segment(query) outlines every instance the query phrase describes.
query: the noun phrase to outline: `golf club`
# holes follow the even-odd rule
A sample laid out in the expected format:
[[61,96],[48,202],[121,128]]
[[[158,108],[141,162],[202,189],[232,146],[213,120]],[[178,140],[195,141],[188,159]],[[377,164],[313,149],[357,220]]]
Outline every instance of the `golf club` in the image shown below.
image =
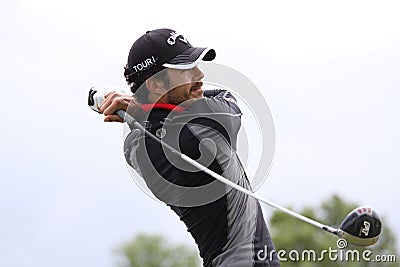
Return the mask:
[[[370,207],[358,207],[348,214],[341,224],[339,228],[328,226],[297,213],[257,195],[253,192],[242,187],[222,176],[216,173],[184,154],[178,151],[152,134],[147,130],[129,114],[122,110],[119,110],[115,113],[122,118],[128,124],[144,132],[148,136],[158,142],[173,153],[178,155],[181,159],[200,170],[208,174],[217,180],[237,190],[287,214],[326,231],[339,237],[346,239],[349,243],[360,246],[369,246],[374,244],[378,241],[382,226],[382,222],[378,213]],[[99,107],[104,99],[104,94],[91,88],[89,94],[88,104],[92,110],[100,113]]]

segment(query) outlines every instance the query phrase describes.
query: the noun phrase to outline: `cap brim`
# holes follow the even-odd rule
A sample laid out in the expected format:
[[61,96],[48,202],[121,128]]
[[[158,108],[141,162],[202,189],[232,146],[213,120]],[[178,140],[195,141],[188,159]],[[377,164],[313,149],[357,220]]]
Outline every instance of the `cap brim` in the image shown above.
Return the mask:
[[165,63],[161,66],[176,69],[189,69],[193,68],[202,60],[207,61],[211,61],[215,58],[216,54],[214,50],[214,49],[207,48],[191,47],[182,53],[178,55],[167,63]]

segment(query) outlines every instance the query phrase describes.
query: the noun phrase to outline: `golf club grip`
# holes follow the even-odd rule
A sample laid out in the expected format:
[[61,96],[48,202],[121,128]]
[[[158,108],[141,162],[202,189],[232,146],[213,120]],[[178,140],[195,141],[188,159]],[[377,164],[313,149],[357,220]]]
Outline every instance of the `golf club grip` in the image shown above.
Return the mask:
[[181,159],[185,161],[194,167],[208,174],[217,180],[233,188],[266,204],[303,221],[333,234],[338,235],[338,229],[320,223],[302,215],[292,211],[284,207],[272,202],[257,195],[253,192],[241,186],[218,174],[199,163],[188,156],[178,151],[172,147],[155,136],[147,130],[130,115],[122,110],[118,110],[116,113],[129,124],[132,125],[146,133],[146,135],[155,140],[167,148],[172,152],[179,155]]

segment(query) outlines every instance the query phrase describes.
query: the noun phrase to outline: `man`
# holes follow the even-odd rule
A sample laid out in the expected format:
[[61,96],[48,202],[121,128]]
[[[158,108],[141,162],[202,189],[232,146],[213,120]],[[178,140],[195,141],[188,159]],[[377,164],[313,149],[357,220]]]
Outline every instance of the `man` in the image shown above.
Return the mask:
[[124,148],[127,161],[143,178],[154,195],[169,206],[185,224],[198,246],[205,267],[223,267],[280,266],[258,201],[215,180],[207,174],[181,161],[176,155],[164,147],[161,143],[166,143],[210,169],[243,187],[252,190],[236,151],[236,140],[240,125],[240,110],[234,97],[227,90],[202,90],[204,73],[197,67],[200,60],[209,61],[215,59],[215,50],[207,48],[193,47],[184,36],[169,29],[157,29],[146,33],[133,44],[129,54],[124,74],[134,96],[122,94],[115,92],[107,94],[100,110],[106,116],[105,121],[123,121],[114,112],[120,109],[127,110],[153,134],[162,142],[158,142],[134,127],[125,140]]

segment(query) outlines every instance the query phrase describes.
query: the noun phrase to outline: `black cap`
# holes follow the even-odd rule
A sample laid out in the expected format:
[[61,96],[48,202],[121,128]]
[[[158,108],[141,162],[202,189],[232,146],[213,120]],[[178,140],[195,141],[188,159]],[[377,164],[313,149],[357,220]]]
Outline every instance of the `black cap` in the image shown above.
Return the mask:
[[171,29],[157,29],[152,31],[149,31],[138,39],[132,46],[129,53],[127,65],[125,67],[124,75],[133,92],[138,89],[141,84],[147,79],[156,73],[166,68],[181,69],[189,69],[195,67],[201,60],[210,61],[214,59],[216,55],[215,51],[212,49],[204,47],[193,47],[184,36]]

